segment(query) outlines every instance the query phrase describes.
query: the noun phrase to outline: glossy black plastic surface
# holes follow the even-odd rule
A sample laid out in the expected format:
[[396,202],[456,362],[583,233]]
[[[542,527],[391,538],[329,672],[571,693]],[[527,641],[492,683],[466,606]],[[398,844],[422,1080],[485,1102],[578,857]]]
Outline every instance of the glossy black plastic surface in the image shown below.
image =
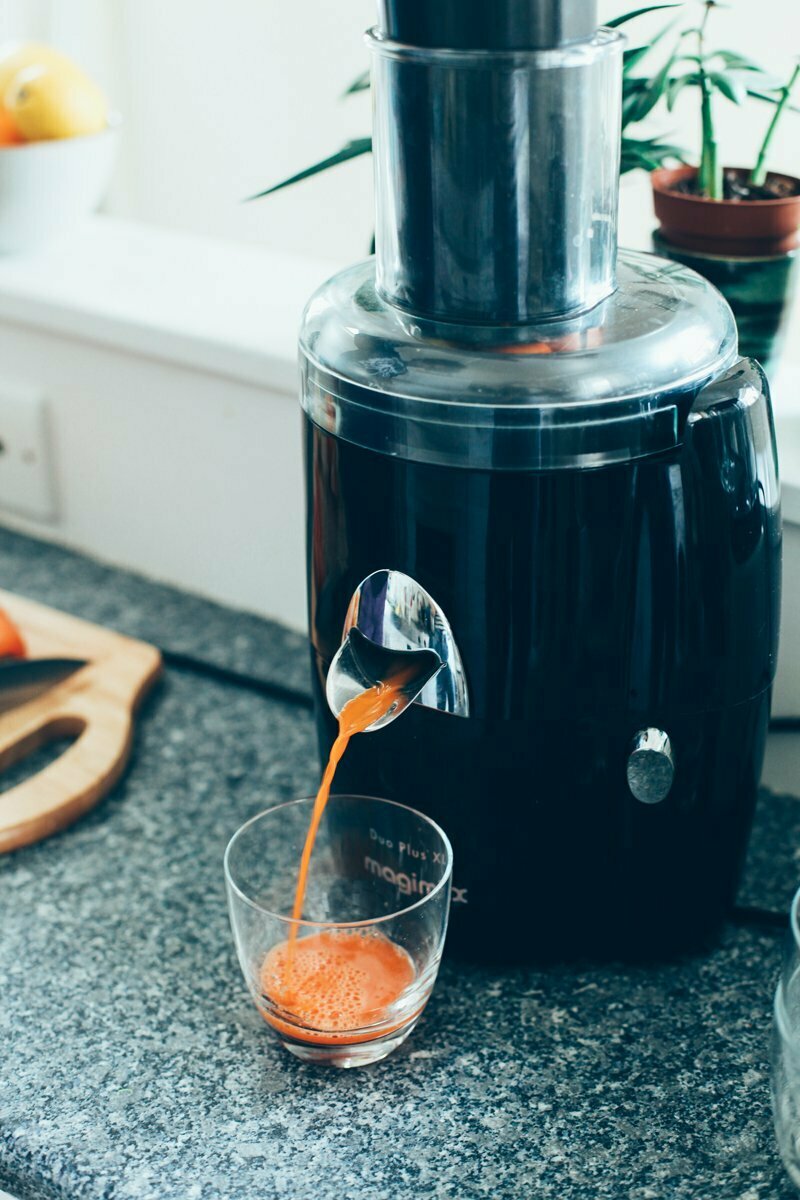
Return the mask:
[[598,24],[596,0],[489,0],[408,0],[379,0],[379,25],[386,35],[400,42],[423,47],[481,49],[550,48],[591,36]]
[[[393,459],[338,440],[306,420],[310,610],[321,751],[327,753],[335,725],[324,701],[323,676],[339,644],[348,600],[361,579],[378,568],[394,568],[414,576],[449,617],[466,668],[472,716],[463,719],[416,706],[386,730],[355,738],[337,776],[337,789],[385,795],[417,806],[440,821],[455,845],[456,884],[469,903],[454,903],[452,941],[478,958],[503,953],[503,928],[529,958],[576,953],[647,953],[694,943],[713,929],[733,897],[750,824],[762,756],[777,646],[780,568],[780,517],[771,415],[763,376],[753,364],[743,363],[697,396],[678,450],[628,464],[597,469],[498,473],[452,469]],[[677,775],[670,795],[660,805],[643,806],[630,795],[625,778],[626,755],[637,730],[652,725],[665,729],[673,742]]]

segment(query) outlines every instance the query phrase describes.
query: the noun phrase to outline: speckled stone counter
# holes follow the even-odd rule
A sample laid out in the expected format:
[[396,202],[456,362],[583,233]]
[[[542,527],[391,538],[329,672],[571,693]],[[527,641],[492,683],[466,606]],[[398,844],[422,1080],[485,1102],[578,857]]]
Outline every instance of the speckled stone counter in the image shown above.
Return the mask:
[[[217,681],[170,670],[141,714],[132,768],[110,797],[72,829],[37,846],[0,858],[0,1186],[23,1200],[332,1200],[424,1197],[565,1200],[790,1200],[775,1149],[769,1113],[767,1047],[772,992],[782,945],[778,931],[732,924],[714,954],[663,967],[485,971],[446,964],[424,1019],[409,1042],[391,1058],[364,1071],[341,1072],[302,1065],[274,1043],[246,996],[231,945],[220,864],[226,839],[240,822],[272,802],[311,790],[318,774],[308,713]],[[0,576],[3,586],[215,663],[305,686],[306,659],[302,640],[285,630],[0,530]],[[784,909],[797,882],[800,806],[793,798],[764,795],[742,901]]]

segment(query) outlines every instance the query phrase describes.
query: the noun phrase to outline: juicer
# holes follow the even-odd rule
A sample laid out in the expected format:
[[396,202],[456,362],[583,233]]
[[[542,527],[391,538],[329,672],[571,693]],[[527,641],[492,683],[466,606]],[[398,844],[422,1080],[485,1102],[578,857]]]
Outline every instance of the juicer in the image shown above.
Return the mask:
[[347,637],[391,651],[435,651],[440,664],[398,719],[352,741],[337,773],[336,790],[395,798],[434,817],[451,837],[455,860],[450,946],[473,959],[656,955],[693,948],[712,939],[733,901],[749,834],[762,762],[777,653],[781,538],[776,454],[768,385],[758,363],[739,357],[733,315],[714,287],[680,264],[617,248],[622,35],[598,26],[593,0],[385,0],[368,38],[373,64],[376,256],[329,279],[306,307],[300,341],[306,460],[309,614],[317,726],[323,757],[337,732],[325,690],[331,664]]

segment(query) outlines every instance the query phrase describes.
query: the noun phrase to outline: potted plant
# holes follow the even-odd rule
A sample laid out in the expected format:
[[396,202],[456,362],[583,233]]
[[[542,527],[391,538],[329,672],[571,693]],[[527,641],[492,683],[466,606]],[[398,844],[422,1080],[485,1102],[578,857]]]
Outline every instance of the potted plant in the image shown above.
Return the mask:
[[[768,158],[775,131],[790,105],[790,97],[800,74],[800,62],[783,85],[778,87],[755,62],[738,52],[707,48],[708,21],[717,0],[704,0],[701,22],[682,32],[665,66],[646,86],[653,108],[663,97],[669,110],[686,87],[696,89],[699,99],[700,156],[698,166],[659,167],[651,175],[655,213],[660,226],[655,236],[655,249],[700,271],[724,293],[737,316],[742,354],[752,355],[768,366],[779,353],[785,317],[795,287],[800,236],[800,178],[767,170]],[[741,105],[750,98],[772,102],[774,109],[753,167],[723,167],[716,134],[715,105],[719,98]]]

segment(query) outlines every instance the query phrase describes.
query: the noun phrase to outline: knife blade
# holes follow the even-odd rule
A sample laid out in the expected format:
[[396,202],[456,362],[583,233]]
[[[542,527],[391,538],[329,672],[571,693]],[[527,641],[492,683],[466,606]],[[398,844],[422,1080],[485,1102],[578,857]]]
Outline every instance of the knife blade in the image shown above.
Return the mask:
[[0,713],[13,709],[33,699],[68,678],[87,664],[87,660],[75,658],[41,658],[28,659],[0,660]]

